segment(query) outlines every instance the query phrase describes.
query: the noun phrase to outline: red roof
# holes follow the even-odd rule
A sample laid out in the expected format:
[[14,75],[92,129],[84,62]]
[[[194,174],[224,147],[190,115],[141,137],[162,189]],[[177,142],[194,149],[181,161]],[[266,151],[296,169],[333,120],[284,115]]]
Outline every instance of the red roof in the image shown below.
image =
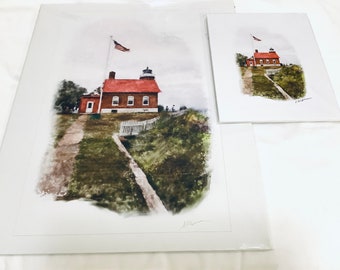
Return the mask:
[[254,55],[255,58],[270,59],[278,59],[279,57],[276,52],[255,52]]
[[133,79],[106,79],[104,83],[103,90],[103,92],[112,93],[110,92],[119,93],[157,93],[161,92],[155,80]]

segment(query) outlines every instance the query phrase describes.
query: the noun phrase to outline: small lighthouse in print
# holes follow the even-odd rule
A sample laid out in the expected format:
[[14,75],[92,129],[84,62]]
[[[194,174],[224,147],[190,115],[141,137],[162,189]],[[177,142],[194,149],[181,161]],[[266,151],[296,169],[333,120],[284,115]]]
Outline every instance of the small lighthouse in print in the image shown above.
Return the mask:
[[274,66],[278,66],[282,65],[280,63],[279,56],[273,48],[270,48],[268,52],[259,52],[256,48],[255,50],[252,57],[251,57],[246,60],[246,64],[248,67],[251,66],[269,66],[267,67]]

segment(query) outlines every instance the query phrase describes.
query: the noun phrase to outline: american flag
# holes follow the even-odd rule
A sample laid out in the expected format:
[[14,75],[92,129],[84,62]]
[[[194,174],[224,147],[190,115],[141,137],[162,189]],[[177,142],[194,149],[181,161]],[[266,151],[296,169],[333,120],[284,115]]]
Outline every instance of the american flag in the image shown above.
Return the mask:
[[260,41],[262,40],[258,38],[252,35],[251,35],[254,40],[256,41]]
[[113,40],[115,46],[114,47],[115,49],[125,52],[129,51],[131,50],[125,47],[119,43],[117,41]]

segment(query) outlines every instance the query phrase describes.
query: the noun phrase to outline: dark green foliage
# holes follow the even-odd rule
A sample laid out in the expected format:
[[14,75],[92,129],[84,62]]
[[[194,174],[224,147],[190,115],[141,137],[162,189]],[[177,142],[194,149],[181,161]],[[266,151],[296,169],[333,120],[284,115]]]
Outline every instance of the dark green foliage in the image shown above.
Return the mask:
[[239,53],[236,53],[236,63],[241,67],[247,66],[246,65],[246,61],[248,57]]
[[206,164],[208,156],[209,143],[210,137],[207,117],[194,110],[186,110],[182,115],[172,116],[164,112],[154,128],[136,137],[129,140],[129,151],[147,175],[150,182],[165,205],[167,209],[175,213],[179,212],[184,208],[192,205],[198,202],[203,196],[208,187],[209,177]]
[[87,91],[85,88],[81,87],[73,82],[74,81],[69,81],[63,80],[60,84],[58,90],[54,106],[56,110],[62,113],[71,113],[76,109],[79,107],[80,97]]
[[289,65],[287,66],[282,66],[282,67],[279,72],[274,75],[273,79],[277,84],[281,86],[288,95],[295,99],[301,98],[305,96],[306,93],[305,86],[304,76],[302,68],[298,65]]
[[164,106],[160,105],[158,105],[158,112],[160,112],[164,111]]

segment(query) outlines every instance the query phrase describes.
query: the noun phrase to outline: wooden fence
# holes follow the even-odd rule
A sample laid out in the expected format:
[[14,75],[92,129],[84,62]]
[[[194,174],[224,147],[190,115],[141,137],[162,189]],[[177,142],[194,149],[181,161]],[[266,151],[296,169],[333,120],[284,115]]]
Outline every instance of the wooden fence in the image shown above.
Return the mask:
[[142,131],[151,129],[155,124],[155,122],[160,118],[158,117],[155,118],[143,121],[136,121],[132,120],[121,122],[120,127],[119,135],[122,136],[128,136],[137,135]]

